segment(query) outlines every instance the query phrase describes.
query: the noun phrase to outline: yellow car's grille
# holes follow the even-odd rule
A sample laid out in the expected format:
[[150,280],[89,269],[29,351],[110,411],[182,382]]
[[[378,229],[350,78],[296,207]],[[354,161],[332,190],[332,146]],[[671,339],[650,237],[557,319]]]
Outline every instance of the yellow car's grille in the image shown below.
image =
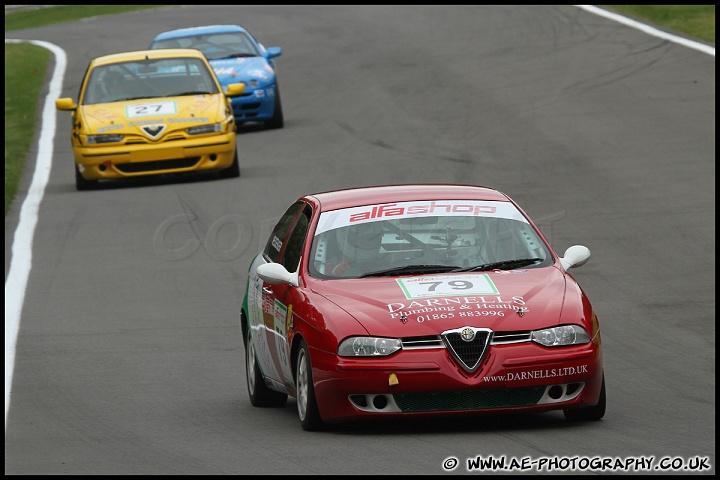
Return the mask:
[[154,161],[118,164],[114,166],[119,170],[125,173],[136,173],[153,171],[170,170],[190,168],[196,165],[200,161],[200,157],[189,157],[191,158],[174,159],[170,160]]
[[126,138],[124,143],[129,145],[130,144],[150,144],[168,142],[176,141],[181,140],[186,140],[187,137],[181,134],[172,134],[161,138],[160,142],[151,140],[140,136],[134,136]]

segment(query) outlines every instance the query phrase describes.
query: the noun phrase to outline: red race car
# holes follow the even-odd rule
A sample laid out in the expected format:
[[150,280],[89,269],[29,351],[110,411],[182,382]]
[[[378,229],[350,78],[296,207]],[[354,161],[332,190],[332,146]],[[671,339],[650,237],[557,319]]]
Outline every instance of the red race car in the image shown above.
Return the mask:
[[301,197],[282,215],[262,251],[252,260],[240,318],[246,354],[247,387],[252,405],[259,407],[285,406],[288,396],[295,397],[303,430],[319,430],[328,424],[368,419],[562,410],[568,420],[599,420],[605,415],[606,399],[599,322],[588,298],[567,270],[585,264],[591,253],[585,246],[573,245],[559,258],[537,226],[511,198],[495,189],[477,186],[420,184],[367,187],[318,193]]

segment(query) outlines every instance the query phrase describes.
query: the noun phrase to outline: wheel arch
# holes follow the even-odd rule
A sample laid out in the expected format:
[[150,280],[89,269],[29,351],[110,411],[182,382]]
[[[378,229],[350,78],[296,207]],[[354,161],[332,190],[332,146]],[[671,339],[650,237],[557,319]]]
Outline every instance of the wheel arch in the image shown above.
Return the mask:
[[303,334],[297,331],[293,336],[290,351],[290,356],[291,368],[293,379],[293,384],[296,385],[297,383],[297,357],[298,351],[300,347],[301,340],[304,340],[307,344],[307,340]]
[[240,323],[242,335],[243,345],[247,348],[248,331],[249,327],[248,325],[247,314],[244,308],[241,308]]

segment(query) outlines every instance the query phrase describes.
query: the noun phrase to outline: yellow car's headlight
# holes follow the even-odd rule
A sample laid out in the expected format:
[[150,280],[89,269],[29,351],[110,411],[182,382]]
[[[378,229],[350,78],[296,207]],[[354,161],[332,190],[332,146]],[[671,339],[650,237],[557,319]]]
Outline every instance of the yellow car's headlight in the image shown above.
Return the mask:
[[114,143],[121,142],[124,137],[122,134],[99,134],[95,135],[89,135],[85,138],[87,143],[92,145],[97,144]]
[[216,123],[212,124],[190,127],[185,130],[190,135],[195,135],[211,133],[220,132],[224,129],[223,128],[222,123]]

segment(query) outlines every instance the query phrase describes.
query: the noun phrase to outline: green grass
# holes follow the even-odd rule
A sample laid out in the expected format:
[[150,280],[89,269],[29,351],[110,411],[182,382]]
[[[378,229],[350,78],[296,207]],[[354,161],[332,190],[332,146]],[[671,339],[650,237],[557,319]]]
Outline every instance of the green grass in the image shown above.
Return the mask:
[[[27,43],[13,44],[5,43],[5,216],[16,195],[27,155],[34,137],[34,128],[40,93],[45,77],[51,54],[47,49]],[[142,6],[124,5],[113,6],[93,5],[87,6],[66,5],[57,7],[22,10],[5,15],[5,32],[58,23],[96,16],[114,14],[159,7],[163,5],[146,5]]]
[[682,35],[688,35],[692,38],[715,44],[715,5],[609,5],[604,7],[608,9],[635,19],[659,26],[666,30]]
[[52,54],[46,49],[29,44],[5,44],[5,49],[5,210],[6,215],[12,201],[16,194],[26,157],[33,139],[39,94],[45,79],[46,67]]
[[17,30],[37,27],[98,16],[125,13],[133,11],[162,7],[166,5],[90,5],[86,6],[76,5],[64,5],[50,8],[42,8],[18,11],[5,15],[5,31]]
[[[27,154],[34,136],[33,129],[40,91],[50,57],[49,52],[43,48],[28,44],[5,44],[5,211],[6,215],[16,194]],[[614,5],[604,7],[614,11],[677,33],[715,45],[715,5]],[[160,5],[121,5],[115,6],[93,5],[87,6],[66,5],[54,7],[19,11],[5,15],[5,32],[37,27],[95,16],[121,13],[164,6]]]

